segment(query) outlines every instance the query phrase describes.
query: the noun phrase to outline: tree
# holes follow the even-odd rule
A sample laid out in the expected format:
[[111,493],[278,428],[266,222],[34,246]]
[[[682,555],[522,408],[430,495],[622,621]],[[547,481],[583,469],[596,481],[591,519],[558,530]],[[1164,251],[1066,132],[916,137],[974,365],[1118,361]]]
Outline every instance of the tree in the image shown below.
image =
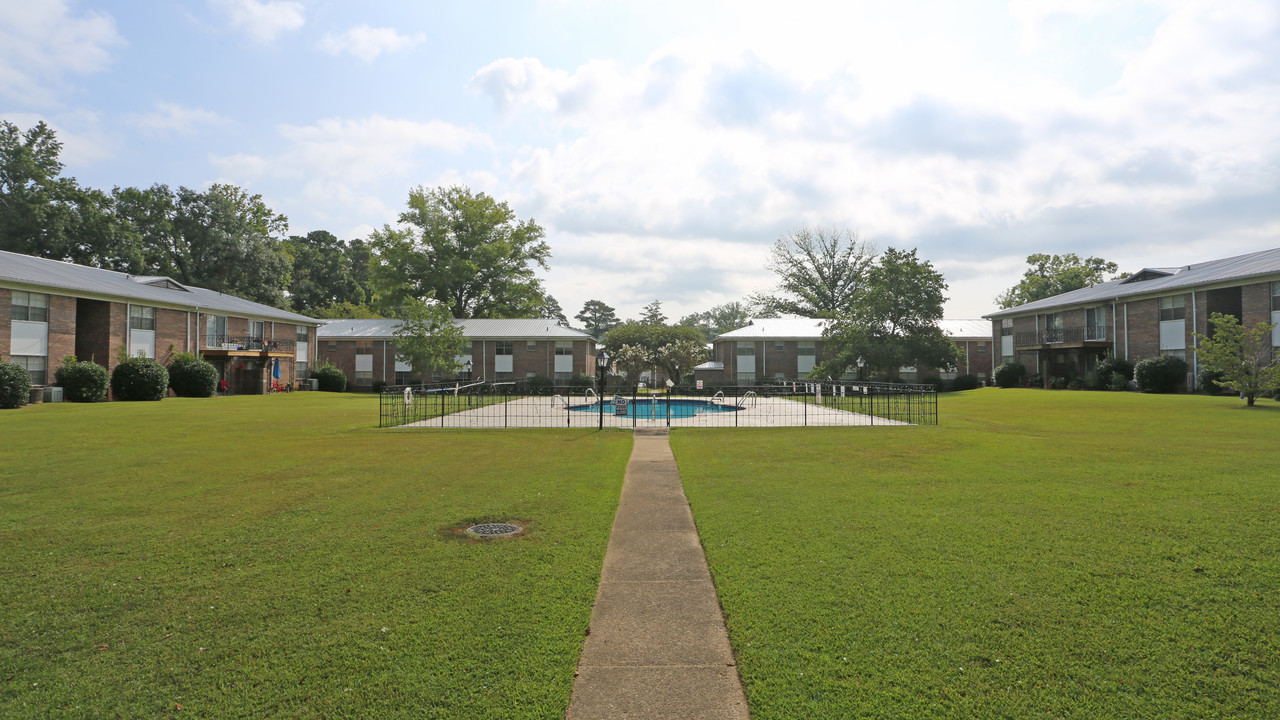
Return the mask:
[[339,302],[328,306],[310,309],[306,314],[316,319],[348,319],[369,318],[373,319],[382,318],[381,314],[365,305],[356,304],[348,302]]
[[776,295],[764,294],[753,296],[752,300],[775,314],[779,313],[811,317],[832,317],[852,310],[863,287],[866,272],[873,262],[875,255],[873,247],[852,230],[801,227],[788,233],[775,242],[766,266],[780,278]]
[[568,320],[558,301],[549,294],[545,294],[543,301],[539,309],[539,317],[544,318],[548,318],[556,320],[557,324],[563,327],[569,327]]
[[586,331],[594,337],[600,339],[604,333],[621,323],[615,313],[615,309],[601,301],[592,299],[585,302],[583,309],[574,317],[585,326]]
[[536,317],[545,297],[534,268],[549,269],[550,248],[543,240],[544,230],[532,220],[519,221],[508,205],[482,193],[476,193],[463,186],[432,189],[419,187],[410,191],[407,210],[399,215],[400,229],[388,225],[372,234],[369,242],[374,254],[369,273],[377,307],[395,307],[409,298],[436,297],[455,318]]
[[613,366],[631,383],[637,382],[641,374],[648,368],[654,365],[652,353],[645,348],[635,345],[621,345],[615,350],[610,359]]
[[1011,308],[1078,289],[1106,282],[1118,272],[1118,264],[1095,257],[1081,259],[1076,254],[1052,255],[1038,253],[1027,256],[1027,262],[1031,267],[1024,274],[1018,284],[997,296],[995,300],[1001,309]]
[[672,380],[678,383],[699,364],[705,361],[710,355],[704,342],[700,339],[696,340],[686,338],[669,342],[660,347],[657,351],[654,358],[656,364],[661,367]]
[[1252,328],[1245,328],[1235,316],[1215,312],[1208,318],[1212,328],[1209,335],[1196,334],[1198,345],[1196,356],[1204,370],[1220,373],[1221,377],[1216,381],[1218,385],[1239,393],[1245,398],[1248,406],[1254,406],[1256,398],[1266,392],[1280,390],[1280,359],[1272,356],[1272,333],[1275,323],[1259,322]]
[[110,197],[98,190],[81,188],[74,179],[61,177],[63,166],[59,158],[62,147],[53,129],[41,122],[23,132],[13,123],[0,120],[0,250],[126,272],[141,270],[138,249],[121,233],[112,211]]
[[905,252],[889,247],[866,273],[865,290],[857,306],[839,315],[824,331],[832,357],[815,370],[815,375],[839,376],[861,357],[869,368],[893,374],[902,366],[951,367],[958,359],[956,345],[938,328],[947,286],[943,277],[929,262],[918,259],[915,249]]
[[434,371],[444,374],[456,372],[458,368],[456,357],[466,349],[467,343],[461,326],[453,321],[446,306],[410,298],[401,306],[399,315],[401,323],[394,333],[396,340],[396,360],[410,365],[415,376],[424,378]]
[[710,342],[722,333],[749,325],[753,315],[752,308],[747,304],[735,301],[716,306],[704,312],[691,314],[680,319],[679,325],[693,327],[702,333],[706,342]]
[[367,299],[354,278],[346,245],[334,235],[323,230],[309,232],[306,236],[291,236],[285,244],[285,248],[292,258],[292,268],[289,294],[293,310],[303,314],[308,314],[316,309],[342,304],[363,304]]
[[644,307],[644,314],[640,321],[640,324],[656,326],[665,324],[667,319],[661,310],[661,301],[656,299]]
[[[601,341],[608,348],[632,347],[644,356],[644,367],[659,366],[673,379],[679,380],[682,373],[699,362],[689,362],[695,353],[687,350],[686,344],[701,348],[706,344],[700,332],[693,328],[685,326],[654,325],[631,321],[618,325],[606,333]],[[664,351],[665,346],[677,346]],[[629,380],[635,378],[628,373]]]
[[141,249],[145,274],[169,276],[182,283],[199,286],[282,308],[290,307],[284,293],[290,284],[292,262],[282,239],[288,227],[287,218],[266,206],[260,195],[251,195],[237,186],[215,184],[202,193],[182,186],[174,192],[167,185],[157,184],[145,190],[134,188],[116,189],[113,193],[117,216],[128,233]]

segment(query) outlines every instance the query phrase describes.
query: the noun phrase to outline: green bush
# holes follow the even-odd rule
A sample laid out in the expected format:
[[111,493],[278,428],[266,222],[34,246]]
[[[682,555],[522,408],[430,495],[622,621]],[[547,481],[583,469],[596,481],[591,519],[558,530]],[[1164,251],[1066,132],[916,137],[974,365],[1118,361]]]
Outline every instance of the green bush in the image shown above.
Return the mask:
[[976,389],[981,385],[976,375],[968,374],[964,375],[959,375],[951,382],[951,389],[955,391],[960,391]]
[[946,391],[946,385],[940,376],[936,375],[933,375],[922,378],[919,384],[930,386],[935,390],[933,391],[940,393]]
[[381,394],[387,385],[386,381],[378,380],[373,382],[371,387],[373,393],[377,394]]
[[581,392],[589,388],[595,388],[595,379],[589,375],[581,374],[575,374],[571,379],[569,385],[569,390]]
[[1187,370],[1187,365],[1184,360],[1170,355],[1162,355],[1140,361],[1134,368],[1134,378],[1141,392],[1156,393],[1172,393],[1177,391],[1178,387],[1184,383]]
[[1119,373],[1123,375],[1126,381],[1134,378],[1134,368],[1132,364],[1123,359],[1112,356],[1107,356],[1100,360],[1096,367],[1096,371],[1100,379],[1109,379],[1113,373]]
[[993,378],[996,384],[1002,388],[1013,388],[1021,385],[1026,372],[1025,368],[1020,364],[1009,362],[1005,362],[996,368],[993,374]]
[[191,353],[181,353],[173,357],[168,367],[169,379],[169,387],[173,389],[176,395],[182,397],[210,397],[216,392],[218,384],[218,371],[212,364]]
[[62,366],[55,371],[55,384],[63,388],[63,397],[65,401],[90,403],[100,401],[106,398],[110,377],[106,368],[91,361],[78,361],[75,356],[67,356]]
[[19,408],[29,403],[31,386],[29,373],[25,367],[11,362],[2,362],[0,366],[0,408],[7,409]]
[[1119,372],[1113,372],[1107,389],[1119,392],[1128,390],[1129,379],[1125,377],[1125,375]]
[[318,380],[318,390],[332,392],[344,392],[347,385],[347,379],[344,373],[334,365],[326,363],[318,363],[310,370],[310,377]]
[[159,401],[168,395],[169,375],[165,367],[154,359],[143,357],[132,357],[124,360],[118,364],[111,374],[111,389],[115,400],[124,401]]
[[1207,394],[1216,395],[1230,393],[1218,384],[1224,374],[1220,371],[1206,369],[1202,369],[1198,379],[1199,385],[1199,389]]

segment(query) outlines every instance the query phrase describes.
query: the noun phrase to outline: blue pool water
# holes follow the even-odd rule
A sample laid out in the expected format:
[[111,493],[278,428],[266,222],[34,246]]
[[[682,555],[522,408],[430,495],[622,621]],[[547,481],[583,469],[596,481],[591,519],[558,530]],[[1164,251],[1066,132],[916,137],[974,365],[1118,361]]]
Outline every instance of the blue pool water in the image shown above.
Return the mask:
[[[703,414],[732,412],[740,410],[740,406],[714,403],[705,400],[683,399],[674,399],[670,401],[670,419],[688,418]],[[644,419],[666,419],[667,411],[668,400],[662,398],[656,399],[641,398],[634,401],[627,399],[626,417]],[[571,411],[599,413],[598,406],[594,404],[572,406]],[[604,410],[606,415],[616,416],[615,408],[610,398],[605,398],[606,404]]]

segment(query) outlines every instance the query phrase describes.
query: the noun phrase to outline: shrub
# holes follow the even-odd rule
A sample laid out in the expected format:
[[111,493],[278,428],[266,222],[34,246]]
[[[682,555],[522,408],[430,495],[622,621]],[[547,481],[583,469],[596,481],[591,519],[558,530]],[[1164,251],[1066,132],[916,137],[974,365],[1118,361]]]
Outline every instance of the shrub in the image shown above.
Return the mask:
[[1126,360],[1112,356],[1107,356],[1100,360],[1096,367],[1096,371],[1100,379],[1109,379],[1113,373],[1119,373],[1124,376],[1126,381],[1134,378],[1134,366]]
[[1081,385],[1084,389],[1093,390],[1101,390],[1105,389],[1109,380],[1109,375],[1104,375],[1095,370],[1090,370],[1081,379]]
[[181,353],[174,356],[168,366],[169,380],[169,387],[173,389],[176,395],[182,397],[210,397],[216,392],[218,384],[218,371],[212,364],[191,353]]
[[106,398],[110,377],[106,368],[91,361],[80,362],[73,356],[67,356],[62,366],[55,371],[55,383],[62,387],[64,400],[68,402],[79,402],[92,403]]
[[310,371],[310,377],[318,380],[318,390],[332,392],[344,392],[347,385],[347,379],[344,373],[334,365],[327,363],[317,363]]
[[1107,389],[1118,392],[1123,391],[1127,391],[1129,380],[1121,372],[1115,372],[1111,375],[1109,384]]
[[383,380],[378,380],[373,382],[371,387],[373,393],[377,394],[381,394],[387,385],[387,383]]
[[555,387],[552,379],[541,375],[534,375],[523,380],[523,388],[527,391],[537,392]]
[[1176,392],[1177,388],[1184,383],[1187,370],[1187,366],[1184,360],[1168,355],[1162,355],[1140,361],[1134,368],[1134,378],[1141,392],[1158,393],[1169,393]]
[[1081,378],[1077,377],[1068,381],[1067,385],[1068,389],[1075,390],[1080,390],[1084,388],[1084,382]]
[[980,384],[979,380],[976,375],[968,374],[963,375],[959,375],[952,381],[951,386],[952,390],[959,391],[977,389]]
[[120,362],[112,372],[110,385],[115,399],[122,401],[159,401],[168,394],[169,377],[167,369],[154,359],[143,357],[133,357]]
[[1067,382],[1066,378],[1057,376],[1050,376],[1048,383],[1049,388],[1059,390],[1067,388]]
[[1006,362],[997,367],[993,374],[993,378],[996,384],[1002,388],[1012,388],[1020,386],[1025,375],[1026,371],[1022,365],[1010,362]]
[[931,386],[935,391],[940,393],[946,391],[946,385],[940,376],[932,375],[921,379],[920,384]]
[[9,409],[22,407],[29,402],[31,386],[29,373],[25,367],[11,362],[1,362],[0,367],[0,408]]
[[1221,387],[1218,382],[1222,378],[1223,373],[1219,371],[1206,369],[1202,369],[1199,376],[1199,389],[1208,394],[1214,395],[1223,394],[1230,392]]

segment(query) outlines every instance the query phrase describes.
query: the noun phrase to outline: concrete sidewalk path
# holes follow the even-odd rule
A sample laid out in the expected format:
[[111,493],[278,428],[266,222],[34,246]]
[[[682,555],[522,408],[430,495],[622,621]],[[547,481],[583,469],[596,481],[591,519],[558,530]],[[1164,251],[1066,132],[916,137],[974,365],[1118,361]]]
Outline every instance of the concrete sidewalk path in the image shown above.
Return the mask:
[[599,588],[566,720],[589,720],[608,718],[684,719],[745,719],[750,717],[714,588],[669,444],[666,430],[637,430],[605,559]]

